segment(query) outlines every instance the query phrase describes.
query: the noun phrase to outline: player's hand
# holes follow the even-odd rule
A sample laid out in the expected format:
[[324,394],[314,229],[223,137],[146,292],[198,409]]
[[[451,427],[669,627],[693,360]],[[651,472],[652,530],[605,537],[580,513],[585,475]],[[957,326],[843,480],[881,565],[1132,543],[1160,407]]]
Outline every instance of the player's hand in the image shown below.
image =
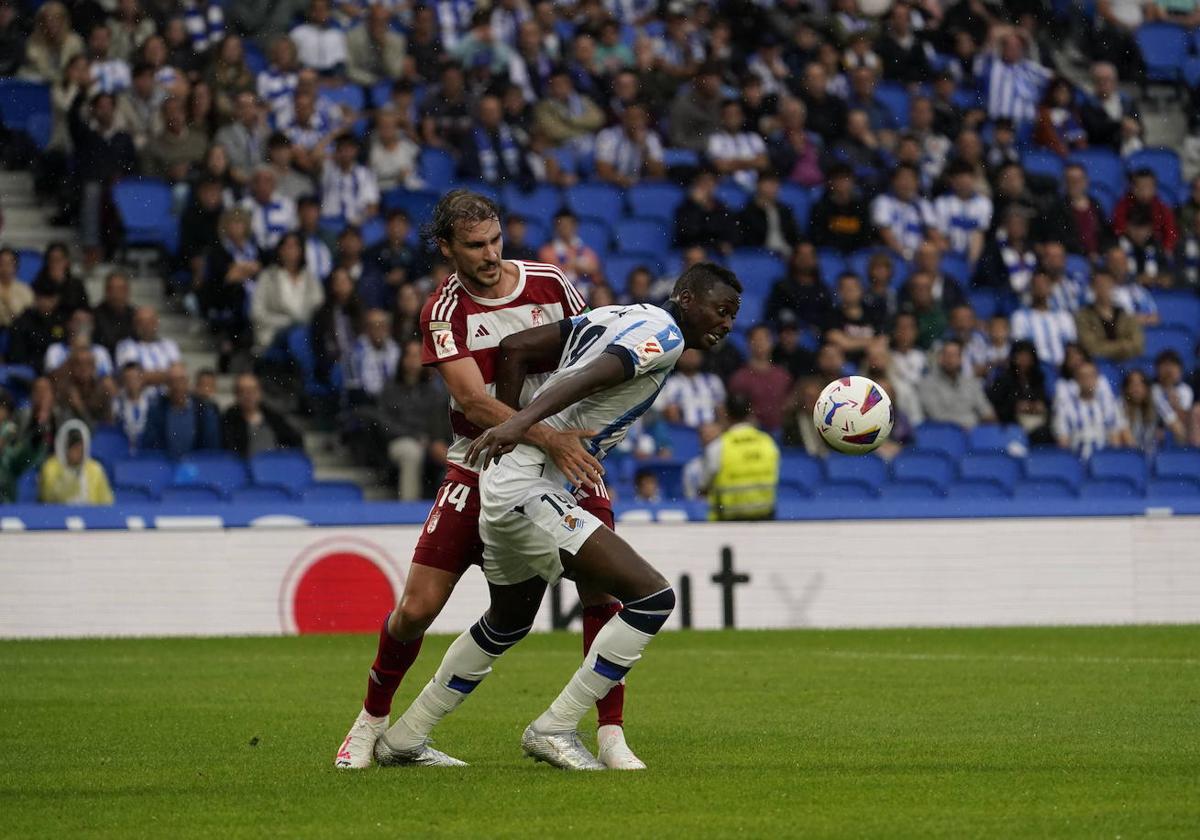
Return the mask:
[[584,447],[583,441],[595,436],[595,430],[570,429],[561,431],[554,431],[549,434],[542,448],[551,459],[559,470],[573,486],[594,489],[598,489],[604,474],[604,468],[598,459]]
[[478,469],[484,470],[493,463],[498,461],[501,456],[513,450],[524,437],[526,429],[513,422],[509,420],[488,429],[474,439],[466,454],[466,461],[469,466],[475,466],[478,460]]

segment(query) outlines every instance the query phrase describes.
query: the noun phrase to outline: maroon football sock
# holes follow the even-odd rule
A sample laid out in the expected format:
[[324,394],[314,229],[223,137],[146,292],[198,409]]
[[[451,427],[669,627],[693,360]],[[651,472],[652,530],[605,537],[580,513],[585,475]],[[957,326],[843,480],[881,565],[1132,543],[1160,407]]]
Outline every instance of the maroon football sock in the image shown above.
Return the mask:
[[[614,602],[600,605],[585,607],[583,611],[583,640],[585,657],[589,651],[597,635],[607,622],[621,610],[621,604]],[[622,725],[625,694],[625,686],[623,682],[618,682],[605,697],[597,701],[598,719],[599,725]]]
[[393,698],[405,674],[415,661],[421,648],[423,636],[411,641],[397,641],[388,632],[388,624],[386,619],[380,632],[377,654],[369,674],[364,708],[369,714],[379,717],[389,716]]

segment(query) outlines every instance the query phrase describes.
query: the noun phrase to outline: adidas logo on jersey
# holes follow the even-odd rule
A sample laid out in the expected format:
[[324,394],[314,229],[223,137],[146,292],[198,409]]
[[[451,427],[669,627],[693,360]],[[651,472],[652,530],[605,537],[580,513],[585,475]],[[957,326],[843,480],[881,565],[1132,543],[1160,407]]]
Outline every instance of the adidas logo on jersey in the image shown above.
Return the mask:
[[491,335],[488,329],[481,323],[477,328],[474,334],[475,338],[485,337]]

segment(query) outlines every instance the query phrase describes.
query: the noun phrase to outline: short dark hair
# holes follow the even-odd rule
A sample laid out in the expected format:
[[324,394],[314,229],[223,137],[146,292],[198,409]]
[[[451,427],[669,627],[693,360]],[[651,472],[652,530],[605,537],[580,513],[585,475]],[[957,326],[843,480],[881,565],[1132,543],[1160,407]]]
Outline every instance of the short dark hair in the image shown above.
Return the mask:
[[269,135],[266,143],[268,149],[280,148],[292,145],[291,139],[284,133],[280,131],[275,131]]
[[753,413],[752,404],[748,396],[740,392],[732,392],[727,396],[725,406],[727,415],[731,421],[738,422],[742,422],[748,419]]
[[463,223],[471,224],[491,220],[500,221],[501,215],[500,209],[494,201],[486,196],[464,189],[455,189],[445,194],[434,209],[431,221],[425,227],[423,231],[425,237],[435,243],[439,241],[450,242],[453,238],[456,225]]
[[322,202],[316,196],[310,193],[306,193],[297,200],[297,209],[301,209],[305,207],[312,206],[320,208]]
[[386,211],[385,218],[388,222],[401,217],[405,222],[411,222],[411,218],[407,211],[399,207],[395,207]]
[[743,290],[743,286],[734,273],[730,270],[714,263],[705,261],[693,265],[680,275],[675,284],[672,293],[672,298],[678,297],[685,291],[691,292],[694,296],[698,296],[709,293],[718,285],[727,285],[740,295]]
[[1168,362],[1173,363],[1182,368],[1184,367],[1182,359],[1178,352],[1172,348],[1167,348],[1158,353],[1154,360],[1155,369],[1162,364]]
[[1132,171],[1132,179],[1137,179],[1149,177],[1157,181],[1156,173],[1150,168],[1143,167]]
[[955,160],[946,167],[946,174],[949,179],[960,175],[974,175],[975,172],[971,165],[964,160]]
[[553,221],[556,222],[561,219],[566,218],[577,219],[576,215],[573,211],[566,207],[563,207],[556,211],[553,217]]

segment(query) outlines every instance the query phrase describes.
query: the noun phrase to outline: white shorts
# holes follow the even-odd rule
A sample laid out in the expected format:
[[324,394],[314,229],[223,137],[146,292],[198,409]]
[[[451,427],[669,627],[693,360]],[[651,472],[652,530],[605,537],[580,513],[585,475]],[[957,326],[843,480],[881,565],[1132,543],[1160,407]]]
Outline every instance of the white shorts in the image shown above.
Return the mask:
[[480,535],[484,545],[483,571],[488,581],[500,585],[516,584],[537,576],[552,584],[564,574],[559,551],[576,554],[584,543],[603,523],[591,513],[578,506],[565,487],[565,479],[539,449],[522,445],[482,472],[480,479]]

